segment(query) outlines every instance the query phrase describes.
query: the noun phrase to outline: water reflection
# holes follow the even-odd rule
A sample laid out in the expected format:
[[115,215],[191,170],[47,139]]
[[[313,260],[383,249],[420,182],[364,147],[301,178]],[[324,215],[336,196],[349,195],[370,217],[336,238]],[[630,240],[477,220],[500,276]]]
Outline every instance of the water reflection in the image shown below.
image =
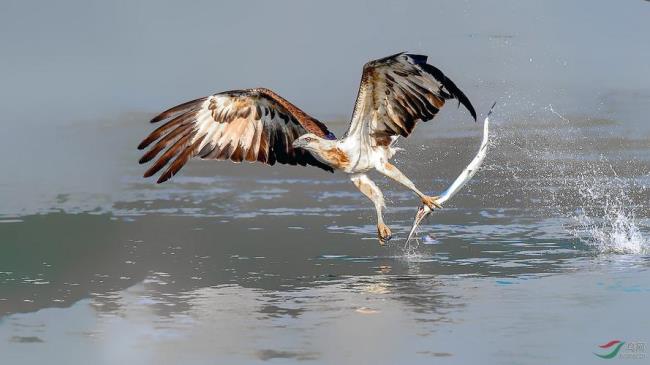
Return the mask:
[[[89,346],[116,341],[158,349],[153,353],[146,352],[156,359],[170,361],[164,357],[190,353],[193,347],[205,353],[206,349],[225,358],[242,356],[267,360],[272,358],[317,359],[325,352],[331,357],[331,349],[356,339],[356,343],[388,344],[396,342],[396,327],[415,329],[420,336],[427,336],[437,323],[449,323],[453,321],[450,314],[464,308],[460,297],[447,294],[444,287],[455,280],[451,277],[409,276],[382,275],[331,280],[310,287],[279,291],[243,287],[234,284],[204,287],[166,295],[165,286],[173,284],[173,279],[165,275],[156,274],[146,277],[144,281],[120,291],[91,294],[90,298],[78,302],[66,310],[82,328],[72,341]],[[52,321],[55,317],[46,312],[34,316],[10,316],[8,325],[0,334],[12,334],[14,341],[27,342],[37,338],[34,342],[51,341]],[[170,343],[189,351],[167,352],[164,347]],[[367,356],[380,358],[381,351]],[[351,350],[349,344],[342,347]]]
[[[0,352],[24,356],[12,346],[41,346],[52,350],[75,343],[92,351],[134,345],[135,350],[107,356],[113,362],[201,362],[215,354],[231,363],[280,360],[348,363],[425,362],[433,358],[467,359],[468,352],[456,344],[488,327],[515,337],[527,328],[546,328],[545,307],[527,314],[525,307],[536,302],[522,299],[543,294],[539,301],[548,304],[551,319],[561,317],[566,305],[576,305],[574,292],[581,291],[579,303],[593,309],[590,315],[610,317],[609,311],[590,303],[616,302],[621,294],[646,298],[648,265],[648,193],[643,172],[650,168],[646,154],[611,167],[616,160],[568,157],[572,147],[593,153],[589,143],[578,145],[564,134],[570,129],[543,133],[495,128],[497,134],[484,171],[450,205],[421,225],[421,244],[411,253],[402,247],[418,202],[410,194],[380,179],[389,207],[386,216],[396,239],[385,248],[376,244],[373,208],[345,177],[292,168],[263,169],[248,165],[193,163],[174,182],[159,187],[134,176],[140,171],[130,170],[113,196],[61,194],[55,204],[33,215],[5,215],[0,222],[1,251],[0,262]],[[405,144],[413,158],[400,166],[421,185],[440,190],[473,153],[475,138],[470,136],[439,138],[436,147],[422,147],[417,138]],[[578,234],[582,217],[588,217],[589,228],[607,238],[598,246]],[[515,348],[488,340],[472,344],[477,353],[489,353],[489,348]],[[639,247],[635,255],[609,255],[610,240],[628,254],[632,243]],[[623,150],[618,139],[600,140],[599,149]],[[625,300],[627,318],[641,310]],[[83,363],[84,350],[75,357],[62,362]],[[608,217],[621,217],[623,225],[608,224]],[[513,313],[527,319],[513,323]],[[555,285],[556,291],[548,294],[546,285]],[[437,166],[432,180],[430,166]],[[391,348],[399,347],[399,359]],[[636,141],[634,151],[644,145]],[[67,333],[58,339],[56,331]]]
[[[378,268],[380,274],[316,280],[311,285],[277,289],[267,289],[230,284],[213,285],[169,292],[168,288],[177,283],[172,274],[161,272],[149,274],[140,282],[120,290],[95,293],[65,309],[45,309],[35,313],[6,315],[0,328],[0,346],[6,359],[16,359],[19,354],[33,361],[43,361],[48,355],[68,363],[82,363],[82,358],[100,356],[107,362],[201,363],[212,357],[235,364],[276,359],[310,360],[322,363],[362,362],[369,359],[375,363],[392,363],[399,359],[413,363],[427,362],[430,357],[451,357],[457,361],[492,360],[514,355],[533,360],[543,354],[549,344],[536,340],[545,334],[527,330],[532,327],[544,332],[560,326],[564,336],[574,337],[571,332],[588,337],[577,341],[573,346],[590,346],[602,333],[586,334],[577,326],[568,327],[567,321],[578,323],[598,317],[615,331],[633,319],[643,323],[643,305],[629,305],[630,301],[642,303],[650,298],[647,260],[637,260],[646,262],[642,270],[627,267],[613,275],[610,266],[591,267],[585,262],[577,273],[523,275],[507,278],[480,277],[473,275],[426,275],[417,273],[422,267],[416,264],[408,274],[394,276],[387,267]],[[24,353],[15,347],[6,347],[9,342],[41,346],[37,352]],[[478,331],[492,331],[504,334],[497,339],[487,335],[479,341],[470,337]],[[65,344],[82,350],[63,353],[56,348]],[[514,348],[518,342],[530,350],[523,354]],[[564,350],[581,359],[582,353],[570,352],[571,345],[566,345]],[[605,313],[599,302],[607,300],[609,308]],[[473,350],[469,352],[463,343],[469,339]],[[617,312],[614,320],[607,316]],[[634,329],[630,336],[640,335]],[[564,347],[554,342],[554,348]]]

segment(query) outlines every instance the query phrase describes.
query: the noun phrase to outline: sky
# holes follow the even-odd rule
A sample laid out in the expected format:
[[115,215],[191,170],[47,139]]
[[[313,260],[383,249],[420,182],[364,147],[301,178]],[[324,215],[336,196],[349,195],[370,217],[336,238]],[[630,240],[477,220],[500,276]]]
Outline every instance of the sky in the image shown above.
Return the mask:
[[496,97],[506,94],[544,103],[555,98],[575,106],[611,92],[647,92],[650,81],[650,21],[650,3],[641,0],[539,1],[323,1],[71,1],[47,2],[4,0],[0,5],[0,80],[0,108],[4,111],[0,124],[35,124],[84,123],[115,118],[130,112],[152,113],[179,102],[219,91],[260,86],[270,87],[318,118],[349,118],[364,62],[400,51],[410,51],[431,56],[429,61],[450,76],[482,110]]

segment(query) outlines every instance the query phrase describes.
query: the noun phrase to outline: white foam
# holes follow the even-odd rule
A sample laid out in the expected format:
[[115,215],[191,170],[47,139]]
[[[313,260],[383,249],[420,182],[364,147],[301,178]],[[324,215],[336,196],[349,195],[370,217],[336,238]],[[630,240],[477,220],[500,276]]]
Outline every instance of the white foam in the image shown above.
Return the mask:
[[600,253],[634,254],[639,255],[650,254],[650,239],[645,235],[635,214],[636,206],[633,200],[627,193],[635,184],[634,180],[620,178],[614,173],[615,177],[603,179],[597,174],[582,177],[578,190],[581,205],[573,217],[577,224],[573,232],[581,241],[594,248]]
[[650,243],[647,238],[642,233],[638,226],[633,213],[627,212],[619,206],[606,212],[602,217],[593,217],[588,215],[581,209],[575,218],[578,222],[579,226],[575,231],[576,236],[585,243],[597,249],[599,253],[635,254],[639,255],[650,254]]

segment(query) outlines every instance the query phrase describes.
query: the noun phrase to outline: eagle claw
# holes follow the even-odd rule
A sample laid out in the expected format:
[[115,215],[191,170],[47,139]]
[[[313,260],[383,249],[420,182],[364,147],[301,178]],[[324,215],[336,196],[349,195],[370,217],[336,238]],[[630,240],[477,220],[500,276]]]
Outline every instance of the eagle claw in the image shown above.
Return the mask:
[[388,226],[384,224],[379,224],[377,227],[378,233],[378,237],[380,245],[384,245],[387,242],[392,238],[392,233]]
[[438,209],[442,209],[442,205],[438,202],[439,196],[423,196],[421,199],[423,204],[427,205],[431,210],[438,208]]

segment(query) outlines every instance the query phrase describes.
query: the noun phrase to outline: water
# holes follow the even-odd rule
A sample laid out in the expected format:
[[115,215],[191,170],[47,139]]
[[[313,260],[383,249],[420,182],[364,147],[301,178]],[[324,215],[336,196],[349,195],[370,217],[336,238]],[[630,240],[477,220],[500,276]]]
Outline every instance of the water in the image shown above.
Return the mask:
[[[404,241],[418,202],[398,186],[382,181],[389,207],[386,218],[394,232],[394,242],[381,248],[375,240],[374,210],[344,177],[300,168],[263,168],[196,161],[170,184],[156,185],[140,179],[132,158],[119,162],[126,173],[113,193],[105,195],[67,194],[34,214],[5,214],[0,223],[2,246],[0,348],[9,363],[38,363],[51,358],[60,363],[202,363],[221,362],[246,364],[258,361],[333,363],[373,362],[378,363],[479,362],[503,363],[596,362],[597,345],[615,338],[645,342],[648,323],[645,304],[650,298],[648,254],[650,248],[647,177],[650,165],[644,148],[626,147],[646,143],[615,136],[593,140],[592,131],[603,124],[575,121],[545,109],[544,117],[555,129],[519,128],[502,107],[483,171],[443,210],[422,223],[420,244],[405,252]],[[426,145],[427,135],[405,142],[406,152],[397,160],[418,184],[438,191],[446,186],[473,155],[479,136],[470,124],[463,127],[470,135],[457,138],[457,131],[436,137],[436,145]],[[63,346],[79,350],[61,352]]]
[[[650,299],[650,108],[647,2],[499,3],[468,2],[411,4],[418,12],[388,3],[369,12],[365,4],[349,5],[345,14],[320,5],[257,5],[207,4],[196,20],[173,6],[106,3],[85,6],[69,3],[40,13],[16,2],[3,14],[27,12],[42,17],[24,32],[3,32],[26,40],[7,42],[8,56],[0,61],[5,88],[0,151],[5,173],[0,180],[0,353],[5,364],[130,364],[373,363],[377,364],[480,363],[598,363],[599,346],[613,340],[649,343],[647,305]],[[463,88],[481,113],[497,100],[488,155],[482,169],[456,197],[421,224],[418,245],[404,247],[419,202],[407,191],[377,175],[372,176],[385,193],[388,207],[385,218],[395,237],[388,246],[377,245],[374,209],[345,176],[302,167],[239,165],[195,160],[166,185],[143,179],[135,147],[151,126],[145,122],[161,108],[205,92],[262,84],[271,87],[326,122],[338,136],[345,131],[363,61],[404,49],[425,52]],[[482,130],[462,112],[447,106],[436,119],[399,144],[406,150],[395,157],[398,167],[428,193],[443,191],[475,154]],[[259,59],[259,54],[277,54],[278,38],[300,46],[300,57]],[[261,37],[258,48],[212,34],[229,34],[239,28],[242,39]],[[318,19],[291,17],[297,10],[322,14]],[[189,28],[168,27],[171,13]],[[205,49],[205,57],[188,57],[188,50]],[[6,28],[21,17],[13,16],[0,23]],[[330,26],[334,16],[342,17],[337,27]],[[238,57],[222,57],[225,48]],[[397,24],[379,30],[375,24]],[[244,18],[251,26],[236,26]],[[52,57],[33,57],[45,51]]]

